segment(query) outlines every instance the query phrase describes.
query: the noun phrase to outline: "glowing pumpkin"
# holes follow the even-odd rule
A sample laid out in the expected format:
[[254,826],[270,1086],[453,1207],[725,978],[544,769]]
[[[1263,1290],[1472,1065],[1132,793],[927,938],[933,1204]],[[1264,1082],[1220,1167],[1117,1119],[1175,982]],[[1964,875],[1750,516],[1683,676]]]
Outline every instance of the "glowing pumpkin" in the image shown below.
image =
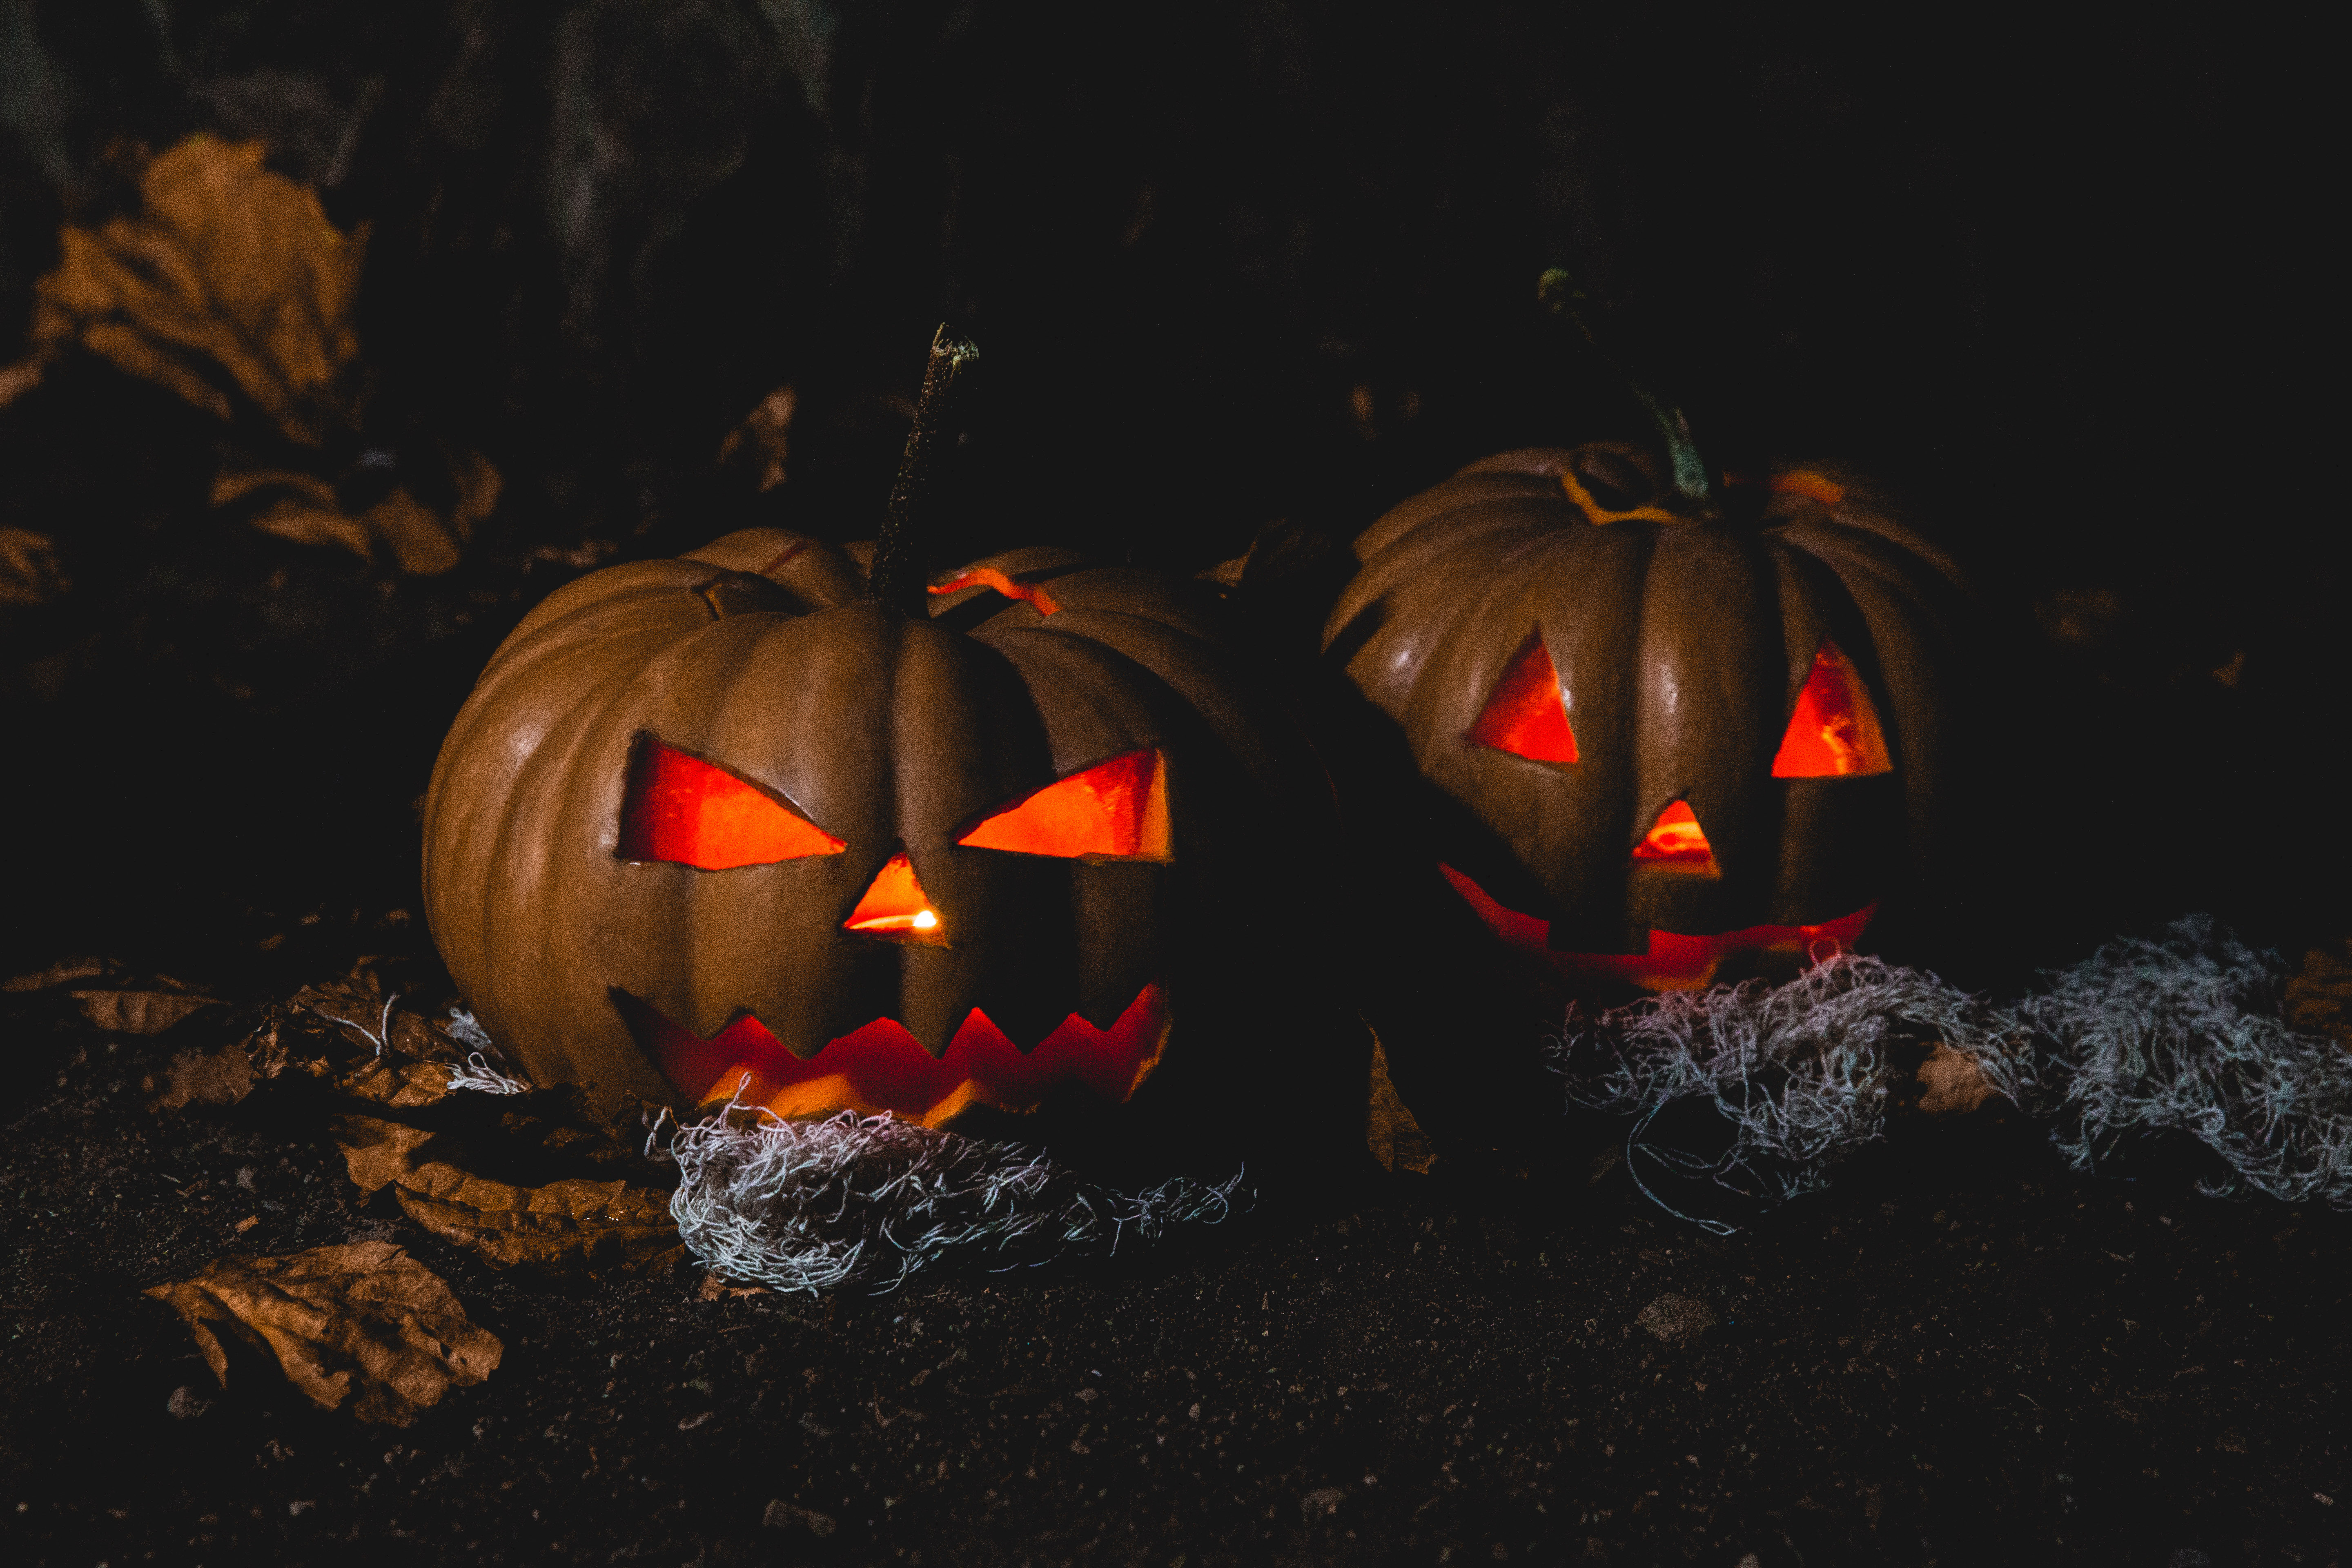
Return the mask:
[[1217,646],[1211,603],[1135,570],[1086,567],[1058,551],[1001,555],[935,586],[931,619],[911,623],[866,598],[856,567],[833,548],[774,531],[747,531],[682,559],[610,567],[557,591],[499,649],[446,742],[427,799],[425,878],[430,926],[452,973],[490,1032],[541,1081],[575,1079],[691,1106],[744,1092],[783,1115],[885,1110],[937,1125],[976,1105],[1023,1113],[1074,1093],[1116,1107],[1161,1086],[1245,1098],[1229,1073],[1247,1068],[1253,1096],[1286,1077],[1279,1000],[1311,965],[1315,932],[1292,926],[1281,879],[1315,826],[1318,773],[1300,743],[1262,712]]
[[1223,645],[1213,589],[1041,549],[1008,552],[929,581],[908,515],[947,378],[964,355],[942,332],[869,582],[846,552],[775,529],[735,532],[683,558],[608,567],[551,594],[498,649],[445,742],[426,799],[425,876],[427,918],[446,964],[485,1026],[534,1077],[691,1107],[741,1095],[786,1117],[852,1110],[984,1129],[1014,1115],[1024,1135],[1117,1143],[1151,1127],[1178,1131],[1195,1153],[1260,1114],[1312,1123],[1315,1104],[1343,1115],[1344,1053],[1365,1051],[1360,1026],[1334,1026],[1320,959],[1333,922],[1301,911],[1328,827],[1330,793],[1311,752]]
[[1737,955],[1797,955],[1852,943],[1939,836],[1955,644],[1966,604],[1949,563],[1854,487],[1817,470],[1789,470],[1730,506],[1665,482],[1647,452],[1620,443],[1493,456],[1391,510],[1355,542],[1360,568],[1326,623],[1326,652],[1402,735],[1415,765],[1444,803],[1429,814],[1441,877],[1496,937],[1573,981],[1612,980],[1659,989],[1706,985]]

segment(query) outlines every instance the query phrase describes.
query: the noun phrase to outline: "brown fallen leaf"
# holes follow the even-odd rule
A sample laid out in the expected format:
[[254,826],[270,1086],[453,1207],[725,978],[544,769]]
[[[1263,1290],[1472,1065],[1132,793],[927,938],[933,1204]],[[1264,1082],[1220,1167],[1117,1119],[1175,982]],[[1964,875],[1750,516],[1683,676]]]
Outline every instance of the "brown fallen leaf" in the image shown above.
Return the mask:
[[717,455],[720,468],[740,468],[756,474],[757,489],[763,492],[785,483],[790,426],[797,408],[797,392],[792,385],[782,385],[771,392],[723,441]]
[[362,1421],[406,1426],[452,1388],[479,1384],[499,1364],[504,1346],[495,1335],[471,1321],[442,1279],[392,1242],[364,1241],[321,1247],[285,1257],[222,1258],[191,1279],[153,1287],[144,1293],[171,1306],[186,1323],[218,1382],[227,1386],[226,1335],[270,1353],[291,1384],[324,1410],[345,1408]]
[[1375,1034],[1370,1072],[1365,1135],[1366,1146],[1383,1169],[1391,1172],[1402,1169],[1427,1175],[1438,1159],[1434,1146],[1396,1089],[1390,1075],[1384,1048]]
[[683,1255],[666,1192],[617,1180],[562,1179],[535,1186],[513,1184],[477,1174],[446,1159],[416,1158],[436,1137],[428,1131],[362,1116],[338,1116],[331,1126],[354,1183],[371,1194],[389,1185],[400,1207],[413,1220],[443,1239],[474,1252],[495,1268],[519,1268],[565,1278],[639,1277],[664,1272]]
[[2286,1021],[2296,1028],[2328,1033],[2347,1047],[2352,1049],[2352,941],[2347,941],[2339,952],[2316,948],[2306,953],[2299,972],[2287,982],[2283,994],[2283,1011]]
[[448,522],[460,540],[471,541],[475,524],[492,517],[503,489],[503,477],[481,452],[468,448],[448,456],[447,467],[457,497]]
[[1932,1119],[1973,1111],[1997,1095],[1992,1084],[1988,1081],[1975,1058],[1938,1040],[1916,1072],[1921,1089],[1916,1109]]
[[461,555],[457,542],[437,515],[403,489],[396,489],[361,515],[371,535],[389,546],[402,571],[412,575],[435,575],[456,567]]
[[351,1180],[370,1196],[394,1181],[414,1173],[414,1152],[436,1136],[434,1131],[365,1116],[340,1115],[329,1121],[330,1132],[343,1153]]
[[[458,476],[459,509],[448,523],[404,489],[397,489],[356,515],[343,509],[333,486],[314,475],[289,469],[228,468],[215,478],[211,499],[215,507],[232,506],[257,497],[258,508],[250,518],[251,527],[299,544],[339,547],[372,563],[387,552],[402,571],[412,575],[434,575],[453,568],[462,556],[453,531],[469,535],[482,495],[467,493],[467,487],[484,488],[478,472]],[[488,502],[494,505],[497,477],[491,469]]]
[[163,1032],[201,1008],[223,1005],[215,998],[172,991],[140,990],[78,990],[71,994],[90,1024],[105,1032],[147,1036]]
[[0,407],[4,407],[24,394],[39,385],[44,378],[46,368],[41,359],[37,356],[0,367]]
[[665,1193],[625,1184],[567,1178],[537,1187],[519,1187],[480,1177],[445,1163],[426,1163],[394,1184],[395,1199],[411,1219],[448,1242],[470,1249],[497,1269],[524,1266],[537,1272],[583,1279],[646,1277],[666,1271],[685,1256]]
[[61,231],[61,263],[37,283],[32,338],[44,358],[75,342],[131,374],[155,383],[226,422],[235,416],[230,389],[243,393],[291,441],[317,447],[331,430],[356,426],[358,338],[350,319],[365,246],[364,226],[347,236],[329,222],[314,192],[264,167],[266,147],[198,133],[151,160],[141,176],[139,210],[112,217],[95,230],[69,225]]
[[242,1101],[258,1082],[252,1058],[240,1043],[209,1050],[186,1049],[175,1054],[151,1086],[157,1090],[150,1103],[150,1110],[177,1110],[192,1105],[226,1106]]
[[75,981],[91,979],[105,973],[108,966],[103,961],[94,957],[72,957],[60,960],[45,970],[11,977],[0,984],[0,992],[23,993],[48,989]]
[[0,526],[0,605],[33,606],[56,601],[69,592],[72,585],[58,562],[54,543],[47,535],[16,526]]

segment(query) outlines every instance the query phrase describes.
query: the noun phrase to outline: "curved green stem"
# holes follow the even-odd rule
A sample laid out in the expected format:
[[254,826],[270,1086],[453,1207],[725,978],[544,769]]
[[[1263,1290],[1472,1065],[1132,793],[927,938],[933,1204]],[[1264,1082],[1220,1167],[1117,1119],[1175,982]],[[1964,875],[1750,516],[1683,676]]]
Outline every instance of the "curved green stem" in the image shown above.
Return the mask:
[[1542,274],[1538,285],[1538,300],[1553,314],[1568,322],[1592,350],[1604,367],[1643,407],[1657,431],[1668,459],[1672,487],[1677,494],[1695,503],[1708,503],[1717,497],[1715,473],[1700,454],[1681,407],[1660,399],[1627,371],[1620,359],[1606,347],[1591,323],[1598,308],[1565,269],[1554,268]]
[[929,563],[923,530],[923,499],[934,463],[934,448],[943,429],[951,429],[948,417],[957,374],[980,356],[975,344],[956,335],[943,322],[932,342],[912,425],[877,541],[869,575],[869,595],[876,603],[915,620],[929,619]]

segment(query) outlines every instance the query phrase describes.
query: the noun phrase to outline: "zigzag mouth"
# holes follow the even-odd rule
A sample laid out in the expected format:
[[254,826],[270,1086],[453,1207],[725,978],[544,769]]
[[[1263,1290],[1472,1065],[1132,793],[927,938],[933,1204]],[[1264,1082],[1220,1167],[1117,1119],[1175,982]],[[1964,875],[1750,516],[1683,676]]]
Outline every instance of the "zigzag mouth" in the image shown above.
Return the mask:
[[1637,953],[1579,953],[1549,947],[1550,921],[1505,907],[1475,880],[1450,865],[1440,863],[1439,871],[1504,943],[1541,961],[1569,980],[1607,980],[1628,983],[1654,991],[1704,989],[1729,954],[1752,952],[1792,952],[1813,961],[1853,946],[1878,910],[1878,901],[1822,923],[1804,925],[1761,925],[1716,933],[1683,933],[1654,929],[1648,932],[1644,951]]
[[1015,1112],[1034,1110],[1055,1089],[1074,1082],[1114,1105],[1129,1100],[1160,1062],[1172,1017],[1160,986],[1148,984],[1107,1031],[1073,1014],[1025,1054],[978,1008],[971,1009],[943,1054],[934,1058],[899,1021],[884,1016],[834,1039],[807,1059],[796,1056],[748,1010],[707,1041],[646,1002],[615,988],[613,999],[646,1054],[681,1095],[705,1106],[737,1096],[786,1118],[822,1115],[843,1110],[887,1114],[937,1127],[976,1102]]

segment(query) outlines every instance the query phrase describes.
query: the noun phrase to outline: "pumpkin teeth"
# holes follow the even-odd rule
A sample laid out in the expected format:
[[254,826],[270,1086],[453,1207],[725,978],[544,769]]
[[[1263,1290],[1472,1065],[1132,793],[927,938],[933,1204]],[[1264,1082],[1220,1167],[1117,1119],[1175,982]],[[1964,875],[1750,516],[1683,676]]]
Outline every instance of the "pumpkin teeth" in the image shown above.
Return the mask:
[[898,1020],[881,1017],[829,1042],[810,1058],[796,1058],[755,1016],[746,1012],[707,1041],[644,1002],[618,992],[614,996],[641,1047],[681,1094],[705,1103],[738,1096],[788,1118],[853,1110],[870,1114],[885,1111],[936,1127],[975,1102],[1017,1112],[1034,1109],[1055,1089],[1075,1081],[1112,1104],[1127,1101],[1157,1067],[1171,1031],[1171,1015],[1160,986],[1148,984],[1107,1031],[1073,1013],[1028,1051],[1022,1051],[980,1008],[972,1008],[940,1057],[933,1058]]

